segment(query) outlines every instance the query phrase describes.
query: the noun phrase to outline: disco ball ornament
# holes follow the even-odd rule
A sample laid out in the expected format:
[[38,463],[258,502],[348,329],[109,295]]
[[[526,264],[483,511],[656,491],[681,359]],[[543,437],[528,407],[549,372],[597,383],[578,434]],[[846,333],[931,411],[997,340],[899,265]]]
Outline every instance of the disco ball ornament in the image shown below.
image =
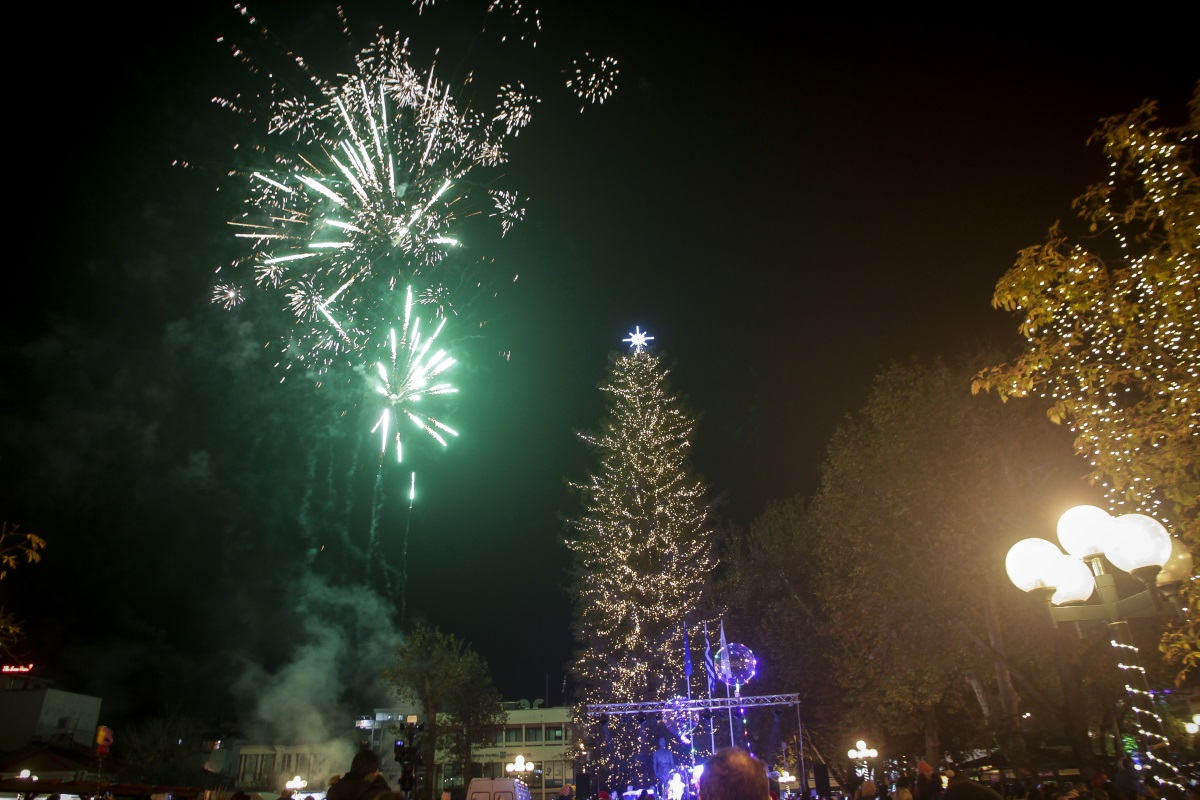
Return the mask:
[[684,745],[690,745],[692,740],[692,734],[699,722],[697,712],[687,709],[685,699],[677,697],[670,701],[662,713],[663,722],[667,729],[679,739]]
[[746,684],[755,676],[757,661],[753,653],[747,646],[737,643],[730,643],[725,647],[718,650],[714,657],[714,666],[718,676],[725,684],[732,686],[741,686]]

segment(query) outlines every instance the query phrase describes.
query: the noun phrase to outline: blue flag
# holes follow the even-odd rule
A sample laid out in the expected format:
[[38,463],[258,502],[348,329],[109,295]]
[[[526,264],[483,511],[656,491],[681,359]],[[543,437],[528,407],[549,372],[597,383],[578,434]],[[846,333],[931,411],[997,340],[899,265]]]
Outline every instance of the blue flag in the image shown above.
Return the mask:
[[721,677],[727,685],[732,682],[732,676],[730,660],[730,654],[727,643],[722,618],[720,630],[720,653],[722,657]]
[[685,676],[690,677],[693,671],[693,667],[686,623],[682,624],[683,632],[684,666]]
[[705,666],[707,674],[708,690],[710,697],[713,695],[716,677],[715,668],[711,651],[711,646],[706,621],[704,628],[705,636]]

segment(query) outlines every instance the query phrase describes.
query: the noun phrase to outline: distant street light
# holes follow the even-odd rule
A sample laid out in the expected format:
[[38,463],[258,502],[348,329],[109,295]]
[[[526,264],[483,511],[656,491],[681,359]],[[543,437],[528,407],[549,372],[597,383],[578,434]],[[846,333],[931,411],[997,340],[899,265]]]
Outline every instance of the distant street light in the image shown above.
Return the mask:
[[[1153,708],[1149,686],[1128,626],[1129,618],[1183,618],[1179,600],[1179,584],[1191,577],[1193,560],[1186,547],[1153,518],[1143,514],[1129,514],[1113,517],[1098,507],[1083,505],[1068,509],[1059,519],[1056,534],[1066,554],[1050,541],[1032,537],[1015,543],[1006,556],[1007,576],[1018,588],[1044,596],[1052,624],[1074,623],[1080,636],[1085,626],[1107,622],[1113,647],[1119,651],[1118,664],[1125,675],[1126,689],[1135,712],[1140,743],[1148,759],[1167,768],[1170,774],[1159,778],[1182,788],[1179,770],[1155,751],[1165,751],[1169,742],[1163,733],[1162,721]],[[1121,598],[1115,576],[1107,566],[1129,573],[1144,585],[1144,590]],[[1097,602],[1088,602],[1095,594]]]
[[532,762],[526,762],[524,755],[517,755],[513,762],[506,764],[505,769],[508,774],[514,777],[521,778],[535,771],[536,765]]
[[796,777],[790,774],[791,773],[785,769],[779,773],[777,781],[784,790],[784,794],[790,794],[791,785],[797,781]]

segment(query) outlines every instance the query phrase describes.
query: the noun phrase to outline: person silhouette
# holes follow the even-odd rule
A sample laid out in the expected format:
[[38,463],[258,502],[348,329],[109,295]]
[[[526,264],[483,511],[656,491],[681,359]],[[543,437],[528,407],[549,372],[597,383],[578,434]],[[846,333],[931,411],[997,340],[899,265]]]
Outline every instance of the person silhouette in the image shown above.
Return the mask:
[[653,753],[653,768],[657,783],[656,798],[662,798],[666,796],[668,783],[675,765],[673,755],[666,746],[665,738],[659,737],[659,748]]

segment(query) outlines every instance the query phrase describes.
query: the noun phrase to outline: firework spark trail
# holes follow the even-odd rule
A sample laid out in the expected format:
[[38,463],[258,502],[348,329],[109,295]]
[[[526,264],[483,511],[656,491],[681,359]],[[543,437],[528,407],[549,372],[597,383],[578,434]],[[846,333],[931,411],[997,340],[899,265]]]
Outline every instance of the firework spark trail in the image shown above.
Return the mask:
[[317,101],[285,95],[276,85],[270,94],[268,139],[277,142],[259,168],[246,173],[252,192],[246,213],[232,221],[236,238],[247,241],[250,253],[234,262],[213,291],[213,300],[231,308],[247,298],[236,276],[249,267],[257,290],[282,292],[295,321],[288,335],[290,355],[320,374],[341,357],[351,366],[359,360],[375,329],[383,323],[390,292],[401,282],[430,274],[436,281],[437,267],[460,243],[465,218],[497,219],[501,237],[525,216],[517,193],[493,187],[490,171],[506,162],[505,141],[530,123],[537,99],[518,82],[501,86],[493,113],[458,107],[449,85],[436,78],[434,66],[422,72],[411,66],[407,43],[381,34],[355,57],[357,72],[336,85],[317,78],[298,56],[296,62],[321,95]]
[[[468,308],[473,299],[495,299],[493,259],[457,255],[479,225],[505,234],[525,218],[524,197],[501,183],[498,169],[508,162],[508,143],[530,122],[538,100],[520,80],[497,81],[494,100],[481,109],[461,101],[470,85],[473,98],[483,96],[473,70],[452,87],[435,67],[414,67],[408,39],[380,32],[353,56],[353,68],[328,81],[239,2],[234,8],[268,49],[273,66],[241,44],[220,39],[265,89],[212,98],[214,103],[250,124],[253,138],[233,148],[253,162],[225,170],[250,186],[245,212],[230,222],[236,238],[247,246],[241,257],[218,269],[211,301],[230,309],[260,294],[277,298],[290,315],[281,334],[284,360],[319,376],[332,369],[378,374],[371,381],[384,406],[373,430],[381,440],[365,554],[368,582],[377,558],[390,594],[397,576],[402,620],[415,480],[413,472],[400,571],[389,568],[378,539],[384,504],[383,457],[394,442],[397,461],[403,458],[400,424],[406,419],[443,446],[458,432],[416,408],[423,398],[458,391],[438,377],[456,362],[434,345],[448,317]],[[517,0],[487,0],[483,34],[536,49],[541,26],[539,12]],[[567,85],[583,101],[600,104],[616,90],[616,61],[586,55]],[[426,337],[412,311],[414,282],[423,287],[416,302],[434,306],[436,328]],[[394,291],[408,285],[403,323],[398,335],[394,324]],[[352,547],[349,531],[341,520],[332,526],[341,544]],[[352,41],[348,19],[340,5],[337,12],[343,36]],[[413,0],[417,15],[434,10],[435,0]],[[305,494],[304,512],[311,510],[312,494]],[[352,502],[347,494],[344,519],[349,519]],[[333,495],[331,460],[328,491]]]
[[402,626],[406,612],[406,595],[408,574],[407,569],[407,559],[413,509],[415,498],[415,472],[412,471],[410,481],[409,502],[402,547],[402,556],[400,576],[400,605],[399,621]]
[[388,358],[374,363],[379,378],[374,390],[385,399],[385,406],[372,431],[380,434],[382,457],[389,447],[389,440],[394,441],[397,463],[403,460],[400,418],[405,417],[444,447],[448,444],[443,434],[458,436],[457,432],[439,420],[417,410],[414,406],[426,397],[458,392],[450,382],[430,383],[457,362],[443,350],[430,351],[446,322],[444,316],[432,334],[423,340],[419,328],[420,319],[412,316],[414,294],[409,286],[400,337],[393,326],[388,332]]

